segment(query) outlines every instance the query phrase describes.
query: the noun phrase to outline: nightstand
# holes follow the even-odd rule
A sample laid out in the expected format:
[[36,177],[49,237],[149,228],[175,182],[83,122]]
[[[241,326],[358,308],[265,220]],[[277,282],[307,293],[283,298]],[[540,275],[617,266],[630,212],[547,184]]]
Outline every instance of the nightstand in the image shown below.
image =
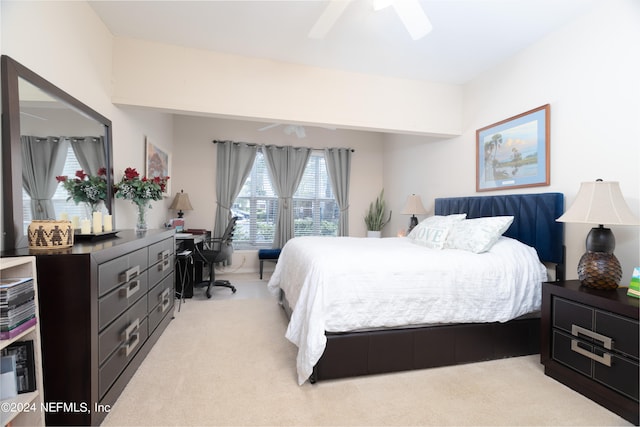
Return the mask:
[[639,423],[639,381],[639,300],[626,296],[627,288],[619,288],[613,291],[600,290],[583,287],[578,280],[543,283],[542,292],[541,333],[541,362],[544,366],[546,374],[612,411],[636,425]]

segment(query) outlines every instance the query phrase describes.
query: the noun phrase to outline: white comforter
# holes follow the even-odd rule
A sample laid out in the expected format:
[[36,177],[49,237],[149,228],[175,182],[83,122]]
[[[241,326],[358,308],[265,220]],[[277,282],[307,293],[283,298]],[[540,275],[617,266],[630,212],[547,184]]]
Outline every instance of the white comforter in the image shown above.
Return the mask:
[[285,336],[298,347],[297,366],[299,384],[303,384],[310,376],[326,345],[325,331],[340,332],[369,328],[441,323],[504,322],[539,309],[541,302],[541,283],[546,280],[546,269],[540,262],[534,249],[510,238],[502,237],[489,252],[478,254],[455,249],[436,250],[417,245],[404,238],[302,237],[291,239],[284,247],[268,286],[273,293],[282,288],[293,311]]

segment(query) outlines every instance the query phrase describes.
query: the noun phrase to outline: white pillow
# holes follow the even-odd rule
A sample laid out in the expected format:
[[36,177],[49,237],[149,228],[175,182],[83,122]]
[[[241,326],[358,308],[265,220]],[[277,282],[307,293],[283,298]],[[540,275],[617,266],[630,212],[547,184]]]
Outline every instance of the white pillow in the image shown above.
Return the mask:
[[498,216],[496,217],[487,217],[468,219],[454,224],[449,232],[445,246],[447,248],[460,249],[478,253],[486,252],[497,242],[500,237],[509,227],[513,223],[514,216]]
[[433,216],[426,219],[413,228],[408,237],[412,242],[418,244],[435,249],[441,249],[443,248],[452,225],[465,219],[467,214],[454,214],[456,215],[440,216]]

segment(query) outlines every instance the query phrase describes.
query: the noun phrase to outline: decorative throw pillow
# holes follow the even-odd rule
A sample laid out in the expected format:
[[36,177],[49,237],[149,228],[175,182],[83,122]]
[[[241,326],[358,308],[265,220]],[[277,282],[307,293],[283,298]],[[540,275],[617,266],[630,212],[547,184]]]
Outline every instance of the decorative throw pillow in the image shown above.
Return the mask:
[[447,239],[445,246],[447,248],[460,249],[478,253],[486,252],[495,244],[500,237],[509,227],[513,223],[514,216],[498,216],[496,217],[487,217],[468,219],[454,224],[449,233]]
[[454,214],[456,215],[440,216],[433,216],[426,219],[413,228],[408,237],[412,242],[418,244],[435,249],[441,249],[443,248],[452,225],[465,219],[467,214]]

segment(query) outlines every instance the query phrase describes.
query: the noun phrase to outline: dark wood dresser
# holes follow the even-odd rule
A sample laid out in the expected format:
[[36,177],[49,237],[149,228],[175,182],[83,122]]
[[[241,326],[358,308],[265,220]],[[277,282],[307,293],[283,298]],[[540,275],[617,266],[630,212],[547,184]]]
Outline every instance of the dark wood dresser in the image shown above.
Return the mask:
[[99,425],[126,385],[172,318],[174,305],[174,262],[175,242],[173,230],[151,230],[139,235],[132,230],[119,231],[117,237],[95,242],[76,242],[72,248],[55,251],[30,251],[26,248],[3,253],[2,256],[36,255],[40,309],[44,384],[44,400],[49,404],[45,416],[47,425]]
[[635,425],[639,424],[639,300],[626,296],[627,288],[619,288],[613,291],[592,289],[581,286],[578,280],[543,283],[542,294],[541,333],[541,361],[545,367],[545,373],[619,415]]

